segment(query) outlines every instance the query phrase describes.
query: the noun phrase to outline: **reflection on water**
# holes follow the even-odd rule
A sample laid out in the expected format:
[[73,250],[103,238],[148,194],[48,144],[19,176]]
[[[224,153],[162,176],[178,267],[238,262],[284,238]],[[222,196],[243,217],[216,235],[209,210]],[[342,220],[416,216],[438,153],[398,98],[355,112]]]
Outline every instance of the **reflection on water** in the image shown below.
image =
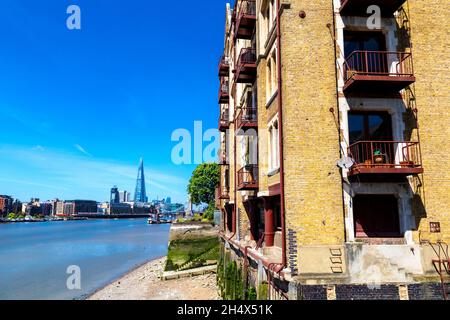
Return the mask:
[[[112,281],[132,268],[152,259],[166,255],[169,231],[169,225],[148,225],[145,219],[128,219],[124,220],[104,220],[6,224],[0,226],[0,299],[79,299]],[[81,290],[71,291],[66,288],[66,281],[69,276],[66,272],[69,265],[78,265],[81,269]]]

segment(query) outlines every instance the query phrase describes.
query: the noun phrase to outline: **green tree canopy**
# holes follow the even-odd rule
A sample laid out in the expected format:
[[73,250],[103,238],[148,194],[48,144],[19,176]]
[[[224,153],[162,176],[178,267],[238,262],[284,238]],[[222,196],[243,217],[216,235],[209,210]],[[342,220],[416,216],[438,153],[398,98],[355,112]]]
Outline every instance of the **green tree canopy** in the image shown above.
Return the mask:
[[210,204],[214,202],[215,198],[215,189],[219,183],[220,177],[220,169],[218,163],[205,163],[200,165],[194,170],[188,186],[188,193],[190,197],[193,204],[198,205],[202,203]]

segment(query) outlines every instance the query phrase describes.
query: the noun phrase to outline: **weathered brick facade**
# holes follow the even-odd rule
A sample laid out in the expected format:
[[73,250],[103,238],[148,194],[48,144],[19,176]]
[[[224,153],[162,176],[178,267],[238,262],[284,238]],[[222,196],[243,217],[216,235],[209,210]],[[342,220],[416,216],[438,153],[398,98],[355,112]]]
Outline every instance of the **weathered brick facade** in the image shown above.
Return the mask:
[[[358,1],[346,1],[346,12],[339,0],[238,0],[234,10],[228,8],[224,55],[230,58],[230,128],[227,135],[229,164],[222,167],[222,175],[228,167],[230,198],[220,201],[220,208],[228,222],[235,225],[235,230],[224,230],[222,239],[242,254],[234,256],[239,260],[249,259],[258,265],[255,285],[273,278],[291,283],[292,290],[277,296],[304,299],[403,299],[437,298],[443,294],[433,260],[449,258],[443,253],[450,240],[450,164],[449,144],[450,130],[450,78],[445,72],[450,69],[449,38],[445,27],[450,8],[445,0],[428,0],[405,1],[399,9],[390,11],[380,3],[382,15],[379,28],[369,30],[366,13],[354,15]],[[252,86],[257,105],[258,161],[257,187],[238,191],[238,171],[243,168],[246,149],[242,147],[242,138],[236,135],[237,117],[246,86]],[[359,117],[388,117],[391,137],[355,139],[355,119]],[[252,46],[256,51],[256,77],[246,84],[234,82],[240,49]],[[236,35],[239,31],[238,21],[244,2],[254,3],[256,11],[250,13],[256,21],[251,38],[242,39]],[[398,222],[377,222],[377,212],[367,215],[372,207],[389,209],[390,200],[394,214],[387,217]],[[351,149],[372,144],[369,156],[358,163],[358,158],[366,149]],[[352,167],[337,167],[338,159],[353,160]],[[367,60],[352,65],[351,55],[359,55]],[[367,125],[367,132],[382,132],[382,126]],[[378,50],[364,49],[380,37]],[[229,207],[234,207],[235,220],[226,212]],[[374,163],[377,154],[381,154],[382,166]],[[366,285],[373,282],[380,285],[376,291]],[[359,79],[356,75],[361,67],[367,68]],[[360,49],[347,52],[352,45],[358,45]],[[357,166],[368,173],[355,172]],[[398,85],[409,76],[410,82]],[[384,146],[374,151],[373,144]],[[392,233],[392,224],[399,230]],[[280,148],[282,156],[277,159]]]

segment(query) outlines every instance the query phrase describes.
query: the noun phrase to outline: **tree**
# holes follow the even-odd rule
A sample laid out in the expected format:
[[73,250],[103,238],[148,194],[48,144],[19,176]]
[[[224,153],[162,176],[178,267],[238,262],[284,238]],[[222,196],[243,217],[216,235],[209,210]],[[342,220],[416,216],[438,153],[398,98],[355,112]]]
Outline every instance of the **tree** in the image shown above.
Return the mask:
[[200,165],[195,169],[189,182],[188,188],[188,192],[190,196],[191,200],[193,204],[198,205],[204,203],[208,204],[208,207],[205,212],[204,218],[209,220],[213,220],[214,216],[215,202],[215,189],[219,183],[220,179],[220,168],[218,164],[214,163],[205,163]]
[[214,163],[205,163],[200,165],[195,169],[189,182],[188,189],[188,193],[190,197],[193,204],[198,205],[202,203],[210,204],[215,201],[215,189],[219,183],[220,177],[220,168],[218,164]]

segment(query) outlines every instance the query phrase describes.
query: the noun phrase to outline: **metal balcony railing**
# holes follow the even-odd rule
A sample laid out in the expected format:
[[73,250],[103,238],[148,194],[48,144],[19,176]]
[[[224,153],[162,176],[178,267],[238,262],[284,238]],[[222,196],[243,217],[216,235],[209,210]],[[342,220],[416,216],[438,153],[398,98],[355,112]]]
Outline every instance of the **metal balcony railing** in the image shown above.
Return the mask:
[[246,165],[238,171],[238,186],[237,186],[239,190],[248,190],[257,189],[258,187],[258,165]]
[[239,55],[236,66],[235,75],[235,82],[240,83],[253,83],[256,77],[256,49],[250,48],[242,48]]
[[258,123],[257,114],[257,110],[255,107],[251,106],[247,106],[240,109],[239,112],[236,117],[236,125],[237,129],[243,129],[251,127],[256,127]]
[[229,75],[229,58],[225,56],[222,56],[219,62],[219,76],[222,77],[228,77]]
[[354,165],[350,171],[353,172],[361,172],[367,169],[365,171],[373,173],[382,172],[384,173],[389,172],[395,173],[400,170],[407,174],[421,173],[422,169],[422,163],[419,142],[381,141],[360,141],[351,145],[348,149],[348,155],[354,159]]
[[236,25],[236,38],[243,39],[251,39],[256,23],[256,0],[241,0],[240,3],[239,8],[235,16],[236,22],[235,27]]
[[218,98],[220,104],[225,104],[229,102],[229,82],[228,80],[224,80],[224,78],[222,78],[220,84]]
[[227,153],[227,152],[221,149],[222,150],[219,150],[218,154],[219,160],[219,164],[222,165],[226,165],[228,164]]
[[343,90],[345,93],[356,92],[361,93],[372,92],[385,94],[398,92],[415,82],[412,58],[411,53],[399,52],[373,51],[353,51],[346,60],[344,64],[344,78],[345,84]]
[[229,187],[227,186],[223,186],[220,184],[218,188],[218,191],[219,199],[223,200],[224,199],[229,199],[230,197],[229,191]]
[[229,111],[230,110],[226,109],[222,111],[219,117],[219,130],[222,131],[229,128]]
[[353,51],[347,58],[344,65],[344,80],[347,81],[356,75],[367,76],[378,76],[401,77],[414,77],[411,53],[401,52],[373,51]]

